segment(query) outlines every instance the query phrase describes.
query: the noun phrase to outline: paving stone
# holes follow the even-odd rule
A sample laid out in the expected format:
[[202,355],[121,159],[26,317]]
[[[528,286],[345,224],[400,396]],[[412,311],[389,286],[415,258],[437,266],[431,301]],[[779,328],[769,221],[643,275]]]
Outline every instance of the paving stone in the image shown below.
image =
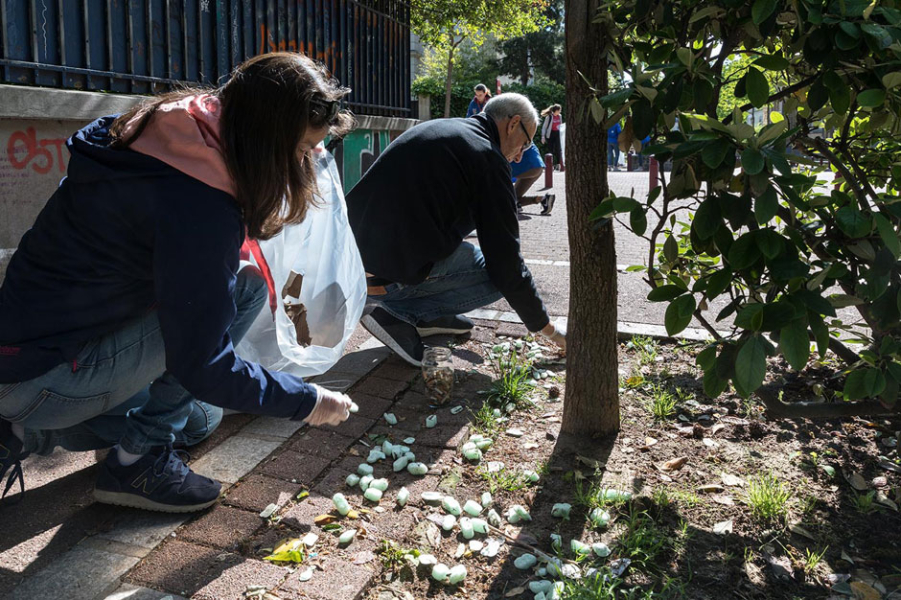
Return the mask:
[[471,340],[475,342],[484,343],[493,343],[496,335],[494,330],[483,327],[476,327],[471,333]]
[[137,510],[130,510],[123,514],[114,521],[110,530],[97,535],[98,538],[136,546],[152,550],[188,519],[191,515],[175,514]]
[[405,380],[403,381],[398,381],[384,378],[374,375],[366,378],[362,383],[359,391],[382,398],[392,400],[409,387],[409,382]]
[[224,441],[238,433],[242,428],[250,423],[258,417],[256,415],[241,413],[232,413],[224,416],[220,424],[210,436],[199,444],[190,447],[190,453],[194,460],[198,460],[207,453],[217,447]]
[[462,444],[464,437],[468,437],[469,429],[467,426],[455,425],[451,424],[443,425],[439,417],[438,425],[434,428],[421,430],[418,435],[417,440],[417,444],[439,448],[456,448]]
[[333,369],[322,375],[308,378],[306,382],[315,383],[329,390],[344,393],[353,386],[356,385],[365,374],[340,372]]
[[372,419],[379,419],[393,404],[393,400],[379,398],[368,394],[353,392],[351,396],[353,400],[359,407],[359,412],[354,416],[359,417],[364,417]]
[[60,557],[55,562],[28,578],[8,596],[8,600],[24,600],[65,598],[67,600],[93,600],[98,596],[109,593],[119,585],[119,578],[139,562],[139,558],[116,553],[103,551],[84,543],[80,543]]
[[303,421],[294,421],[289,419],[269,417],[264,416],[256,419],[242,429],[240,434],[265,435],[288,439],[300,429],[306,425]]
[[312,454],[325,458],[331,459],[340,455],[355,442],[355,438],[348,437],[333,431],[321,428],[311,428],[294,436],[289,449],[296,452]]
[[344,355],[324,376],[328,378],[330,371],[356,374],[359,378],[373,370],[386,360],[393,353],[386,347],[382,346],[377,348],[361,349]]
[[367,565],[353,565],[351,561],[334,558],[328,558],[321,564],[321,569],[315,572],[313,578],[305,582],[299,582],[300,571],[294,573],[280,586],[277,592],[278,596],[284,600],[306,599],[317,600],[357,600],[363,597],[364,592],[374,579],[376,574],[374,567]]
[[259,473],[309,486],[330,463],[329,459],[291,451],[284,451],[260,466]]
[[493,330],[497,328],[499,324],[496,320],[489,320],[477,318],[472,318],[477,327],[487,329]]
[[388,379],[396,381],[409,382],[421,373],[420,369],[411,365],[395,355],[390,356],[373,374],[376,377]]
[[254,511],[258,514],[271,504],[276,504],[280,507],[286,504],[295,497],[302,489],[301,484],[294,484],[283,480],[260,475],[251,475],[237,484],[229,490],[228,495],[225,500],[227,504]]
[[419,411],[424,414],[431,414],[431,410],[434,408],[434,404],[430,398],[424,393],[420,391],[409,390],[398,399],[394,408]]
[[379,438],[383,436],[393,443],[399,443],[405,438],[410,436],[418,438],[419,429],[416,423],[406,422],[393,426],[389,426],[383,421],[382,423],[373,427],[368,433],[369,439]]
[[244,558],[230,554],[223,554],[221,549],[209,548],[175,539],[170,539],[148,555],[142,562],[125,577],[125,582],[189,597],[215,578],[221,570],[240,563]]
[[254,468],[261,461],[278,447],[280,443],[238,436],[228,439],[197,461],[190,464],[191,468],[197,473],[225,483],[234,483]]
[[161,592],[129,584],[122,584],[113,592],[102,599],[105,600],[186,600],[184,597],[165,592]]
[[375,423],[375,420],[368,418],[359,416],[359,414],[352,414],[346,421],[336,426],[325,426],[317,427],[317,429],[334,432],[354,439],[358,438],[368,431]]
[[524,325],[513,323],[501,323],[496,330],[496,335],[517,338],[522,338],[527,336],[530,333]]
[[211,581],[192,596],[192,600],[242,600],[246,598],[245,592],[252,587],[260,586],[270,590],[274,589],[289,573],[288,569],[264,561],[251,559],[245,559],[224,569],[215,579]]
[[241,541],[247,538],[263,525],[263,520],[255,513],[220,505],[216,505],[213,509],[198,519],[182,528],[177,532],[178,538],[189,542],[229,549],[235,548]]

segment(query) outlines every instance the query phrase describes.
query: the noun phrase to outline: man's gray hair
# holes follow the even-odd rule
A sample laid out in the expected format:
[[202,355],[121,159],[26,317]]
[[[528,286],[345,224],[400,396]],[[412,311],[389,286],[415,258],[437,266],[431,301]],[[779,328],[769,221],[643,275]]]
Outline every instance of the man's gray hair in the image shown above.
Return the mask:
[[538,114],[531,102],[526,96],[516,93],[509,92],[501,94],[494,97],[489,100],[483,109],[485,113],[497,122],[515,115],[519,115],[525,124],[538,125],[539,119]]

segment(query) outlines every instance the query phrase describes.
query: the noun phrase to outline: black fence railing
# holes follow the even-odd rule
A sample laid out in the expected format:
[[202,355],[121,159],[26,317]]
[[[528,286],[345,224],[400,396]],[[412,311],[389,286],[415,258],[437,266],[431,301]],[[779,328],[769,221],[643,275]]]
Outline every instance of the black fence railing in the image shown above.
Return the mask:
[[277,50],[300,51],[324,63],[336,78],[353,89],[347,106],[359,114],[411,117],[409,3],[399,0],[0,0],[0,81],[28,85],[141,94],[152,93],[183,84],[216,85],[224,81],[235,66],[254,55]]

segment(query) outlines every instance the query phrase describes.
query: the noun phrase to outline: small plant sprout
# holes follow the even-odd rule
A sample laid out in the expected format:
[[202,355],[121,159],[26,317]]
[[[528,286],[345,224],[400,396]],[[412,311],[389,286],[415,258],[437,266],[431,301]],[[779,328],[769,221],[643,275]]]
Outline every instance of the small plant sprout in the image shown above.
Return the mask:
[[527,400],[529,394],[533,388],[533,384],[529,383],[530,379],[531,364],[529,360],[521,357],[514,351],[508,355],[504,354],[497,358],[495,366],[499,378],[493,382],[487,398],[489,404],[496,408],[505,407],[512,404],[514,408]]
[[381,558],[382,563],[387,571],[395,572],[403,568],[408,562],[412,562],[427,555],[421,555],[419,551],[414,549],[405,549],[395,542],[387,540],[382,540],[379,547],[378,553]]
[[747,502],[754,517],[763,521],[769,521],[786,515],[788,501],[791,496],[790,492],[778,478],[771,473],[767,473],[751,480],[748,485]]
[[658,385],[651,388],[650,392],[651,394],[649,409],[651,413],[657,421],[666,421],[676,413],[677,397],[663,386]]
[[654,339],[648,336],[633,336],[631,340],[626,344],[627,348],[635,351],[639,359],[639,363],[643,366],[656,362],[658,347],[658,342]]
[[804,571],[809,575],[813,573],[821,562],[828,548],[828,546],[819,552],[813,551],[809,548],[805,548],[805,554],[803,561]]
[[852,499],[852,503],[857,512],[864,514],[869,514],[878,510],[879,506],[875,501],[876,497],[876,491],[871,491],[865,494],[861,494],[855,493]]

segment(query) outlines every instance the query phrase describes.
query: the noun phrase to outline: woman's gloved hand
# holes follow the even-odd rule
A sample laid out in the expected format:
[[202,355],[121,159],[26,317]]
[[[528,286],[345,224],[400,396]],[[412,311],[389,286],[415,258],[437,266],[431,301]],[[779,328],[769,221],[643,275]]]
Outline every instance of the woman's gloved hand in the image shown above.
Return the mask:
[[543,336],[551,341],[565,351],[566,349],[566,330],[561,326],[550,323],[544,328],[540,332]]
[[349,416],[351,407],[353,403],[349,397],[343,393],[331,391],[316,384],[310,384],[317,390],[317,398],[316,405],[304,421],[313,426],[328,425],[337,425],[345,421]]

